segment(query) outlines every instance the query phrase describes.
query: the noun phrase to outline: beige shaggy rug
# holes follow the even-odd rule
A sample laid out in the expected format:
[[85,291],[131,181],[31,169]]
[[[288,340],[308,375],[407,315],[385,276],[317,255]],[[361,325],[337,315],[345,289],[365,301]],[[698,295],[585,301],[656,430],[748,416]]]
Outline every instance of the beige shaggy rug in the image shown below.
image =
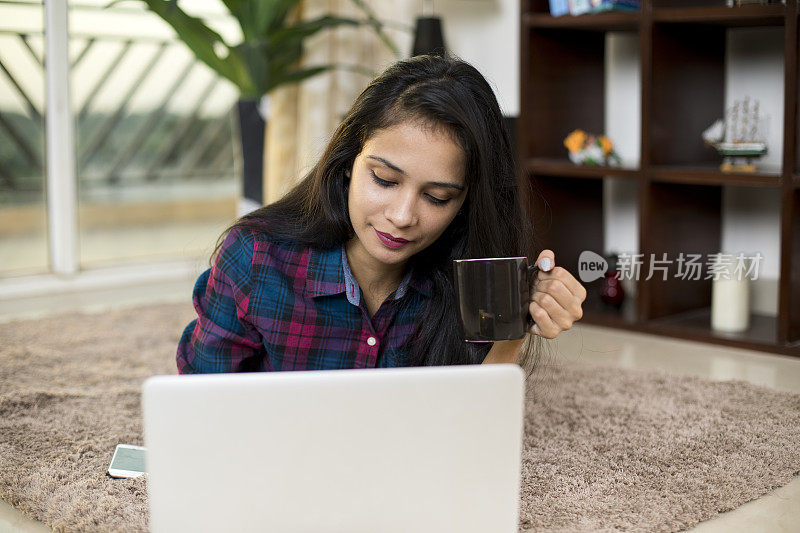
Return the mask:
[[[790,481],[800,469],[800,397],[736,381],[721,382],[620,369],[556,364],[535,379],[536,400],[527,402],[521,497],[521,530],[564,531],[628,530],[679,531],[756,498]],[[189,304],[145,307],[93,315],[72,315],[0,324],[0,497],[28,515],[60,531],[145,531],[147,527],[146,480],[115,480],[104,475],[116,443],[142,444],[139,387],[146,376],[175,372],[173,356],[180,331],[193,315]]]

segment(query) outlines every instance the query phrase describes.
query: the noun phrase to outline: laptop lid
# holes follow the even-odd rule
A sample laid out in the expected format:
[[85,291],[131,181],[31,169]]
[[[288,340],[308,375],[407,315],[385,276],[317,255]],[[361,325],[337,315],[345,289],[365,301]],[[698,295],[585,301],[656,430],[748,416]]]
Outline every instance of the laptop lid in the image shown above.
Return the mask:
[[518,522],[524,376],[518,365],[477,365],[471,366],[288,372],[186,376],[161,376],[148,379],[142,391],[152,532],[170,531],[381,532],[517,532]]

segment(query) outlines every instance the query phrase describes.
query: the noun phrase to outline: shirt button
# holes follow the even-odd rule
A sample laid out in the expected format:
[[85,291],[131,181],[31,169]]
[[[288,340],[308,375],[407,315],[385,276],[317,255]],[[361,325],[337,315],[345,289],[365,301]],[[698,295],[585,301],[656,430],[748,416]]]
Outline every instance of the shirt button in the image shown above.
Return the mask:
[[371,346],[375,346],[377,342],[376,338],[374,337],[369,337],[367,340],[368,345]]

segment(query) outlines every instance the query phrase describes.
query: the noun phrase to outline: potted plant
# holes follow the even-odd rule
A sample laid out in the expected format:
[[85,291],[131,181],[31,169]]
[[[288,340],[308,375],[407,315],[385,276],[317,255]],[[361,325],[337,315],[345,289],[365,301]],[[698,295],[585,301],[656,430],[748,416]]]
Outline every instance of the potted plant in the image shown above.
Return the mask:
[[343,26],[370,26],[398,59],[400,54],[396,45],[384,32],[385,24],[378,20],[364,0],[351,0],[365,16],[360,19],[326,15],[310,20],[293,20],[291,15],[300,0],[221,0],[241,29],[242,41],[232,46],[199,18],[190,15],[179,7],[177,0],[142,0],[148,8],[171,26],[196,57],[222,77],[233,83],[239,90],[238,110],[239,128],[242,144],[245,197],[260,204],[262,200],[263,156],[266,122],[269,116],[262,116],[259,111],[268,109],[268,105],[259,105],[271,91],[286,84],[296,83],[335,68],[343,68],[373,76],[373,71],[357,65],[335,64],[300,66],[306,40],[322,30]]

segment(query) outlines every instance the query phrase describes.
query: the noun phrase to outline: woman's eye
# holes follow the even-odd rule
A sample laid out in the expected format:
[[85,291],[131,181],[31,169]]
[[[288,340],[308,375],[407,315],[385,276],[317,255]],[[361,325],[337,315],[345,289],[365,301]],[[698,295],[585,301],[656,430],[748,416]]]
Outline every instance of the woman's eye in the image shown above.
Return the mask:
[[372,176],[374,181],[379,185],[383,187],[388,187],[395,184],[393,182],[385,180],[384,180],[378,177],[374,172],[375,171],[371,171]]
[[440,199],[430,195],[427,195],[430,202],[435,205],[444,205],[449,202],[449,199],[447,200]]
[[[396,184],[395,182],[384,180],[380,178],[376,175],[374,171],[370,171],[374,182],[380,186],[388,188]],[[434,205],[442,206],[448,203],[450,199],[441,199],[428,194],[426,194],[428,201]]]

